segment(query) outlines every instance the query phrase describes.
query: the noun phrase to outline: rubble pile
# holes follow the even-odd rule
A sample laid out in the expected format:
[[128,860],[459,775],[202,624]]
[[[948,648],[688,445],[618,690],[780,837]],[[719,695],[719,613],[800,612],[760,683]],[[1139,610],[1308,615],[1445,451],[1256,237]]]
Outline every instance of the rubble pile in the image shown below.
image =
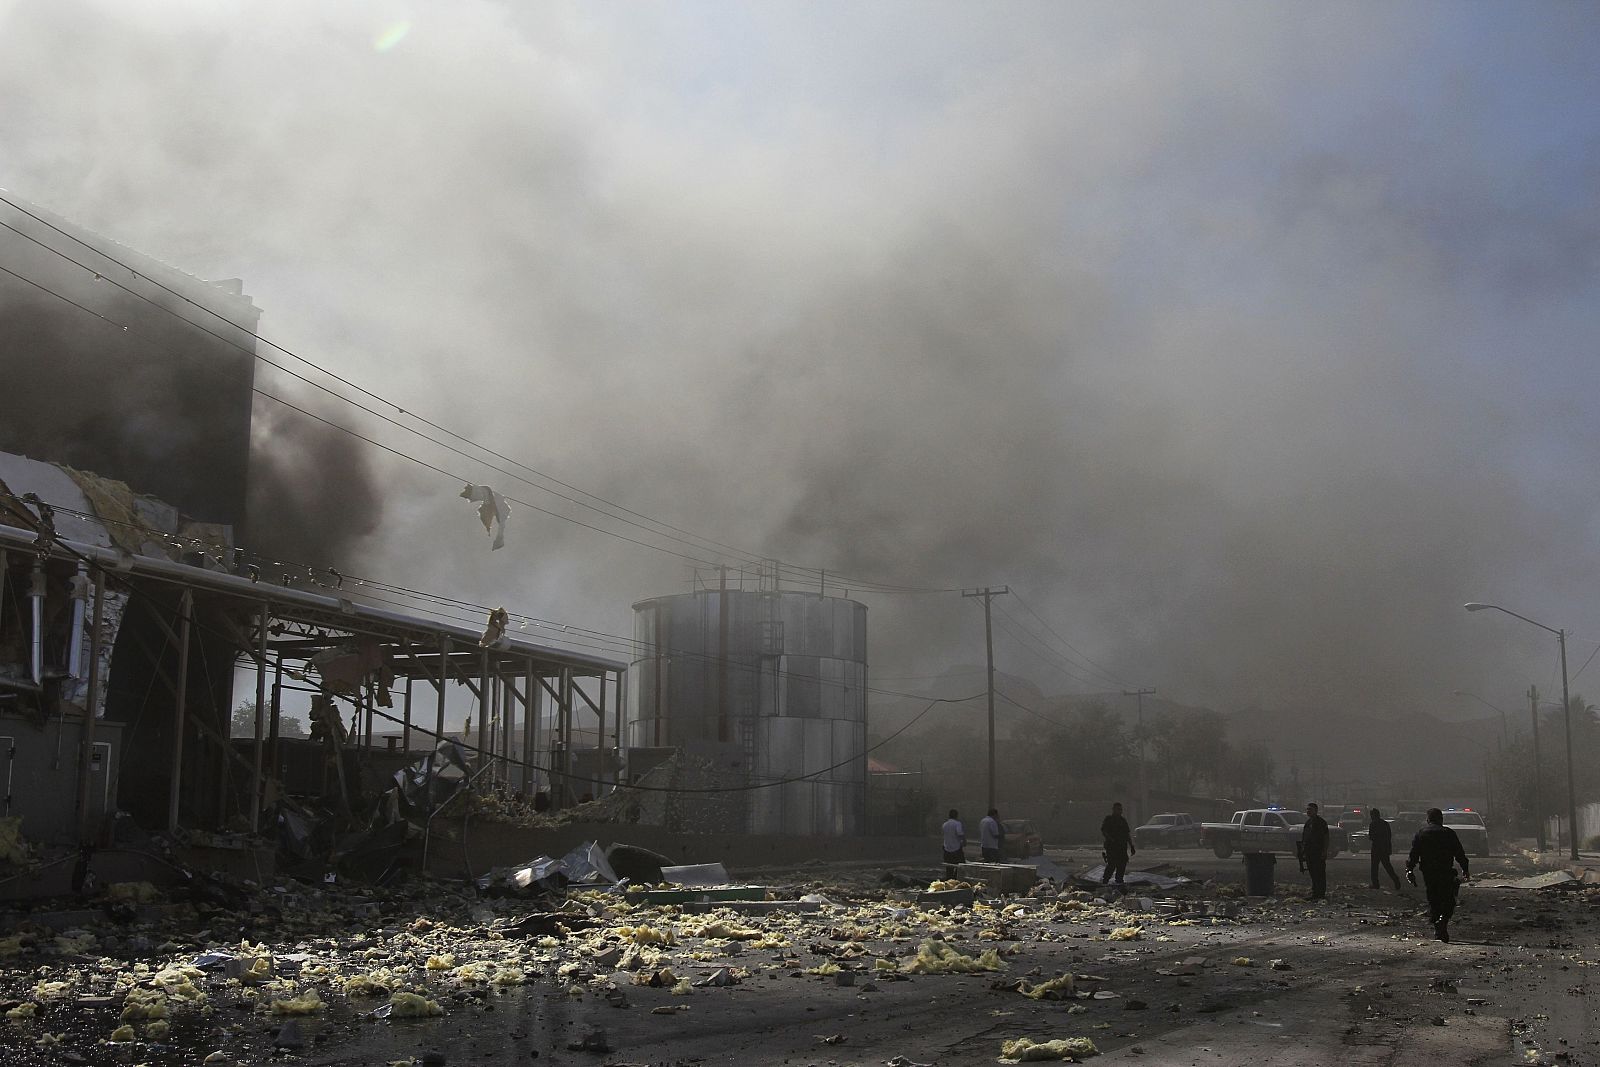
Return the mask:
[[[569,882],[544,875],[547,868],[603,868],[591,844],[558,861],[538,860],[517,869],[540,872],[524,893],[489,896],[478,886],[423,880],[388,888],[296,882],[242,889],[233,904],[177,899],[139,886],[99,910],[26,914],[0,937],[0,1061],[26,1063],[246,1064],[349,1042],[417,1047],[439,1042],[445,1026],[516,1028],[554,1001],[571,1006],[561,1016],[633,1008],[659,1026],[735,1007],[755,992],[788,1004],[842,996],[860,999],[850,1017],[867,1018],[876,999],[908,982],[932,983],[963,996],[1000,998],[985,1057],[1017,1061],[1083,1059],[1136,1036],[1139,1015],[1222,1012],[1236,1001],[1323,980],[1315,961],[1339,959],[1352,935],[1330,935],[1330,919],[1385,942],[1406,942],[1407,898],[1393,897],[1331,911],[1294,896],[1240,900],[1198,881],[1160,898],[1041,883],[1024,895],[1003,895],[965,884],[971,904],[926,904],[930,884],[871,871],[729,897],[730,886]],[[1580,884],[1536,891],[1505,908],[1533,932],[1556,929],[1547,900],[1587,910],[1599,888]],[[618,1036],[597,1031],[572,1038],[581,1052],[605,1051]],[[1380,1019],[1388,1005],[1357,994],[1365,1018]]]
[[[1142,914],[1144,899],[1114,903],[1073,888],[1020,898],[990,897],[960,908],[919,907],[911,890],[870,886],[864,880],[827,884],[832,898],[790,887],[790,900],[654,903],[645,898],[668,887],[573,885],[522,897],[485,898],[468,886],[426,881],[392,889],[295,883],[249,890],[242,907],[168,900],[150,886],[117,887],[118,905],[76,914],[75,926],[54,929],[55,912],[25,917],[0,940],[0,1007],[6,1012],[0,1047],[33,1047],[66,1062],[98,1062],[109,1047],[128,1047],[150,1063],[180,1047],[224,1054],[210,1063],[244,1063],[324,1038],[330,1027],[407,1026],[444,1015],[493,1010],[495,1000],[531,984],[562,996],[623,1002],[648,990],[679,998],[701,996],[757,980],[821,981],[873,991],[880,983],[1006,973],[1024,944],[1062,940],[1117,941],[1137,912],[1141,931],[1175,923],[1235,924],[1252,921],[1249,915],[1210,915],[1199,901]],[[1035,1000],[1092,999],[1069,972],[1013,986]]]

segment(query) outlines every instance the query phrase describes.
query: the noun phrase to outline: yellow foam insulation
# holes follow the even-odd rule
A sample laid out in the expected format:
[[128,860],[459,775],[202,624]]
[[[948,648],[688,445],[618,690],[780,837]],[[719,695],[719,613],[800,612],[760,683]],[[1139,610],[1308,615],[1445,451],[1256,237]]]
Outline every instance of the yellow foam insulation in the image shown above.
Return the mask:
[[928,891],[933,892],[961,889],[971,889],[976,888],[973,883],[956,879],[935,880],[929,884]]
[[1254,961],[1248,957],[1241,956],[1233,959],[1232,962],[1233,966],[1249,967],[1254,965]]
[[384,968],[351,977],[342,984],[342,991],[346,996],[365,997],[387,996],[397,983],[397,979],[390,970]]
[[0,818],[0,861],[16,865],[23,865],[29,862],[30,856],[27,844],[21,833],[22,816]]
[[1143,928],[1131,926],[1116,928],[1106,937],[1108,941],[1125,941],[1142,939]]
[[34,997],[42,1002],[55,999],[65,996],[73,991],[74,983],[70,981],[41,981],[34,986],[33,993]]
[[270,1006],[273,1013],[280,1015],[307,1015],[314,1014],[322,1010],[324,1004],[316,990],[312,989],[299,996],[286,999],[273,999]]
[[692,992],[692,984],[688,978],[681,978],[670,990],[671,995],[690,995]]
[[762,937],[762,931],[719,918],[711,918],[698,924],[692,921],[679,926],[677,932],[680,936],[700,937],[698,938],[754,941]]
[[444,1011],[439,1003],[417,994],[405,991],[396,991],[390,998],[391,1018],[417,1018],[443,1015]]
[[114,1029],[108,1039],[109,1042],[117,1044],[126,1043],[131,1043],[137,1040],[136,1032],[131,1025],[123,1024]]
[[1036,1000],[1050,1000],[1071,999],[1075,994],[1075,983],[1073,975],[1069,973],[1054,978],[1035,986],[1023,985],[1020,990],[1024,995]]
[[496,971],[491,981],[493,985],[507,986],[524,984],[527,980],[525,972],[520,968],[513,966],[500,966]]
[[836,963],[830,960],[827,960],[815,967],[807,969],[805,973],[814,975],[825,976],[829,976],[839,974],[843,969]]
[[159,1042],[164,1040],[168,1035],[170,1026],[167,1020],[159,1019],[149,1023],[145,1029],[145,1036],[146,1040]]
[[168,1014],[168,997],[162,990],[137,987],[127,992],[120,1018],[122,1022],[152,1020],[163,1018]]
[[900,969],[906,974],[921,974],[976,973],[1002,970],[1003,966],[994,948],[987,950],[977,957],[967,956],[953,949],[943,941],[931,940],[922,943],[915,957],[904,964]]
[[1077,1037],[1040,1042],[1024,1037],[1002,1043],[1001,1054],[1004,1060],[1012,1062],[1060,1060],[1073,1061],[1098,1055],[1099,1051],[1090,1038]]
[[671,931],[666,931],[644,924],[636,926],[625,926],[619,927],[617,932],[625,939],[633,941],[636,945],[668,945],[672,943]]
[[191,966],[173,965],[162,969],[155,974],[153,980],[168,996],[196,1006],[203,1005],[206,1000],[206,995],[195,980],[203,981],[205,977],[203,972]]
[[35,1039],[35,1046],[42,1048],[52,1048],[58,1046],[62,1043],[64,1035],[55,1033],[46,1032]]
[[70,930],[55,938],[53,943],[55,951],[60,954],[67,955],[85,953],[96,945],[96,937],[84,930]]
[[488,963],[477,961],[455,967],[451,973],[452,977],[463,984],[482,984],[489,980]]
[[36,1005],[30,1002],[25,1002],[9,1010],[5,1014],[7,1021],[14,1024],[21,1024],[33,1020],[36,1013]]
[[443,971],[453,969],[456,965],[456,956],[452,952],[439,955],[433,955],[428,958],[425,964],[425,968],[430,971]]
[[150,903],[160,898],[160,893],[154,885],[146,880],[137,882],[121,882],[109,884],[106,889],[106,896],[110,901],[122,903]]
[[273,976],[273,966],[270,957],[258,957],[252,960],[249,967],[237,975],[237,981],[241,984],[259,984],[270,980]]

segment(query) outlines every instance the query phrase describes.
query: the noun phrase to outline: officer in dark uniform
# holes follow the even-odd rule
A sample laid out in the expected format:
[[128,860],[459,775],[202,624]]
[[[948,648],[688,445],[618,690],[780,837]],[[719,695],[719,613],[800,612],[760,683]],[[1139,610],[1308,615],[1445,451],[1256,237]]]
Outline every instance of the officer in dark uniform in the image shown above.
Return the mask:
[[1328,824],[1318,813],[1318,804],[1308,802],[1306,809],[1307,819],[1303,826],[1301,838],[1302,858],[1311,880],[1311,900],[1326,900],[1326,867],[1330,836]]
[[1392,845],[1392,829],[1388,821],[1382,818],[1380,810],[1372,807],[1369,828],[1369,847],[1371,863],[1371,885],[1374,890],[1380,888],[1379,872],[1382,867],[1393,881],[1396,890],[1401,889],[1400,880],[1391,863]]
[[1426,814],[1426,824],[1414,836],[1406,866],[1409,879],[1414,880],[1413,870],[1420,865],[1424,877],[1430,916],[1437,939],[1449,943],[1448,923],[1455,910],[1458,884],[1453,865],[1459,864],[1463,879],[1469,876],[1469,860],[1455,831],[1444,825],[1442,810],[1430,807]]
[[1123,887],[1125,874],[1130,854],[1136,853],[1130,826],[1122,813],[1122,804],[1114,803],[1110,814],[1104,818],[1101,828],[1104,847],[1105,864],[1102,876],[1102,885],[1107,884],[1114,876],[1117,887]]

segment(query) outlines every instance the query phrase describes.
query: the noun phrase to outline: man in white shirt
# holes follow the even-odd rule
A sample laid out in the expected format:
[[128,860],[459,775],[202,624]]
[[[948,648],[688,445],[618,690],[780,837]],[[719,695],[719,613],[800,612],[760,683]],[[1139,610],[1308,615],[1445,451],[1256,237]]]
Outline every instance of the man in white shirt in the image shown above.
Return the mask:
[[997,809],[991,808],[980,823],[980,845],[983,862],[997,863],[1002,862],[1002,845],[1004,833],[999,820]]
[[946,877],[953,878],[957,875],[956,865],[965,861],[964,847],[966,839],[963,825],[959,818],[958,809],[950,809],[948,818],[942,826],[943,844],[943,856],[945,865]]

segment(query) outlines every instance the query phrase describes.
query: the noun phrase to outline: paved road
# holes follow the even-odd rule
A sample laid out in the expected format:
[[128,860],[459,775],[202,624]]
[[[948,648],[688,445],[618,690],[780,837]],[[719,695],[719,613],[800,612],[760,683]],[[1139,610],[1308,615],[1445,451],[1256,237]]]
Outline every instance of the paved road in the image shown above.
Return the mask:
[[[1180,873],[1192,877],[1225,881],[1236,877],[1242,886],[1244,881],[1244,862],[1239,854],[1226,859],[1218,859],[1210,849],[1143,849],[1131,859],[1130,869],[1160,869],[1167,873]],[[1328,861],[1329,887],[1370,885],[1370,858],[1365,854],[1342,854]],[[1048,849],[1045,856],[1070,872],[1080,872],[1102,863],[1099,849],[1077,848],[1073,849]],[[1307,876],[1300,873],[1294,855],[1285,854],[1276,856],[1275,879],[1279,886],[1303,888],[1309,884]],[[1504,857],[1472,858],[1474,872],[1499,871],[1505,864]],[[1395,869],[1403,879],[1405,855],[1392,858]],[[1380,872],[1383,883],[1388,886],[1387,874]]]

